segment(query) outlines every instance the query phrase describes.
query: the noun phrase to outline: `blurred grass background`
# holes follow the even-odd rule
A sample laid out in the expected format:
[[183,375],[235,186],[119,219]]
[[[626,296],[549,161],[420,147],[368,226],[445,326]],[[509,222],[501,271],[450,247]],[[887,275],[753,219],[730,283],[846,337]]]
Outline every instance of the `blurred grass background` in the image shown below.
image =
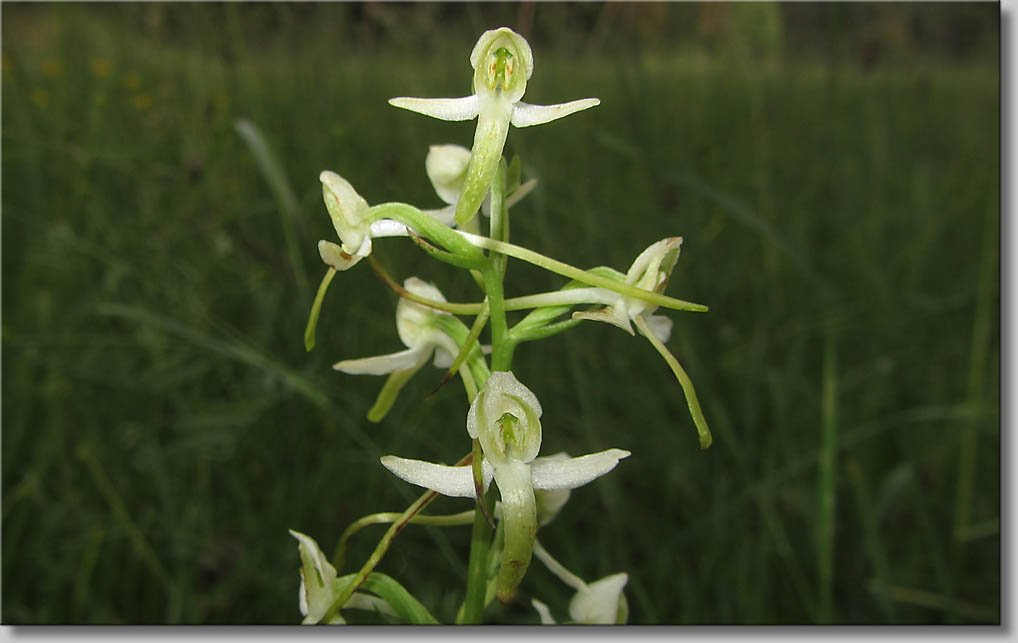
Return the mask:
[[[999,7],[995,4],[520,4],[147,4],[3,4],[2,613],[3,623],[297,623],[298,549],[286,529],[305,531],[330,552],[343,527],[367,512],[402,510],[418,493],[377,465],[383,453],[451,462],[465,453],[463,395],[452,386],[426,401],[441,372],[429,367],[411,381],[388,418],[375,427],[363,418],[383,380],[333,372],[333,361],[401,349],[392,322],[396,300],[364,265],[337,277],[326,299],[314,352],[304,353],[301,334],[322,267],[315,242],[333,237],[316,176],[325,167],[342,173],[368,199],[439,207],[422,167],[428,144],[471,141],[474,124],[438,122],[386,106],[389,97],[469,94],[468,53],[482,30],[507,24],[530,39],[537,65],[525,99],[544,104],[597,95],[602,106],[554,124],[510,132],[508,148],[540,186],[514,210],[513,240],[579,266],[608,265],[624,270],[641,250],[664,235],[683,235],[686,242],[667,294],[710,305],[709,314],[676,314],[671,346],[691,375],[714,433],[714,446],[700,453],[680,388],[649,344],[600,323],[519,350],[514,369],[546,406],[544,453],[625,447],[634,453],[611,475],[575,492],[564,512],[539,535],[546,548],[586,581],[627,570],[630,623],[988,623],[1000,621],[999,299]],[[407,586],[441,620],[451,620],[462,597],[469,530],[411,526],[378,567]],[[398,240],[380,241],[375,254],[398,279],[414,274],[436,282],[452,301],[477,299],[470,280]],[[564,616],[571,592],[535,561],[515,604],[488,612],[496,622],[538,622],[528,600],[535,595]],[[242,117],[260,128],[294,188],[294,201],[282,209],[233,126]],[[559,287],[562,280],[513,261],[506,292],[516,295]],[[359,567],[382,531],[377,527],[355,538],[349,560]],[[462,511],[466,502],[441,498],[429,511]],[[298,254],[287,252],[285,228],[293,228]]]

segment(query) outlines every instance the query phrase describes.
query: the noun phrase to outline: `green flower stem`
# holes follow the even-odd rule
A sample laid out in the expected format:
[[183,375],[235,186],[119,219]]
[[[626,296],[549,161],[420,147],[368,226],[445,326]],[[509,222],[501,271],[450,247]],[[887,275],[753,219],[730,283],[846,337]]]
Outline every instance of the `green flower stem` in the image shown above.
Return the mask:
[[[466,594],[461,623],[473,624],[482,622],[484,609],[486,605],[488,557],[492,539],[491,516],[494,510],[495,496],[493,489],[478,499],[471,539]],[[491,326],[493,353],[491,363],[491,370],[509,370],[512,356],[512,345],[509,341],[503,288],[504,270],[506,265],[504,256],[493,251],[481,272]],[[500,161],[491,184],[491,235],[503,236],[508,230],[507,213],[504,206],[504,193],[506,174],[505,163]],[[475,454],[475,480],[479,478],[480,463]],[[475,453],[481,450],[476,439],[474,445]]]
[[[339,610],[359,587],[382,559],[392,542],[413,517],[423,510],[439,493],[429,490],[423,494],[398,517],[382,537],[372,554],[355,576],[352,581],[334,600],[320,621],[324,623],[329,623]],[[469,454],[457,462],[456,466],[468,464],[472,459],[472,454]]]
[[[453,363],[449,368],[440,383],[432,393],[436,392],[440,388],[458,371],[479,338],[480,334],[485,326],[489,317],[489,307],[486,299],[482,304],[481,310],[477,315],[469,333]],[[472,392],[468,391],[468,396],[471,402],[476,395],[476,390]]]
[[320,313],[322,303],[325,295],[337,271],[330,267],[324,275],[314,299],[307,323],[304,335],[304,340],[306,351],[311,351],[315,345],[315,332]]
[[506,338],[508,330],[501,275],[497,265],[497,257],[493,257],[492,261],[483,272],[486,295],[489,303],[490,317],[492,332],[492,352],[491,370],[496,371],[506,371],[510,369],[511,354],[507,352]]
[[687,373],[679,362],[650,329],[643,317],[638,315],[632,319],[640,331],[647,338],[666,361],[681,385],[686,398],[687,404],[698,433],[700,448],[705,450],[712,444],[712,437],[698,401],[693,384]]
[[[485,606],[487,573],[487,560],[491,542],[492,530],[482,512],[475,511],[471,540],[466,597],[461,617],[457,620],[458,624],[481,624]],[[490,514],[494,513],[495,499],[495,490],[490,488],[484,499],[484,508]]]
[[[352,523],[345,529],[336,546],[332,559],[333,563],[337,570],[342,571],[345,559],[347,544],[351,537],[364,528],[372,525],[393,523],[400,519],[402,513],[392,512],[380,512],[365,516]],[[459,526],[471,523],[475,514],[473,509],[454,514],[442,515],[415,515],[408,521],[412,524],[443,526]]]
[[[431,323],[440,330],[450,337],[460,346],[470,345],[470,350],[467,356],[466,362],[476,390],[483,389],[490,372],[479,345],[474,341],[468,345],[468,338],[472,333],[457,317],[441,315],[434,318]],[[477,391],[471,392],[468,386],[468,396],[472,402]],[[466,373],[464,369],[460,368],[460,374]]]
[[633,298],[670,309],[697,312],[708,312],[708,306],[673,298],[646,290],[583,270],[545,256],[539,253],[511,244],[459,231],[458,234],[475,246],[504,254],[522,260],[550,271],[582,282],[589,285],[606,289]]

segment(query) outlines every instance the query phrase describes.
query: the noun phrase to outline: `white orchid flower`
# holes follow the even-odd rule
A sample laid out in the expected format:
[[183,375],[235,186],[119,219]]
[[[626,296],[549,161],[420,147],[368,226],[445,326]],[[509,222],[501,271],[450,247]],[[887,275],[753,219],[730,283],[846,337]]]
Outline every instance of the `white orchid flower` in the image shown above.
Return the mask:
[[[496,594],[503,603],[511,601],[529,565],[538,524],[535,489],[553,491],[577,488],[614,469],[619,460],[630,455],[629,451],[612,449],[576,458],[537,457],[542,442],[541,407],[534,393],[520,383],[511,372],[497,371],[491,374],[484,389],[477,395],[468,412],[467,427],[469,436],[479,440],[484,456],[482,475],[485,489],[493,477],[501,495],[501,506],[505,529],[505,542],[500,570],[496,579]],[[475,493],[471,466],[455,467],[388,455],[381,458],[382,465],[402,479],[449,496],[473,497]]]
[[[652,314],[658,307],[645,301],[606,291],[600,294],[613,298],[613,302],[606,307],[598,310],[572,313],[573,319],[585,319],[610,323],[634,335],[631,321],[641,318],[652,333],[662,342],[666,342],[670,335],[673,322],[668,317]],[[670,237],[656,242],[643,251],[632,264],[625,276],[624,283],[657,293],[662,293],[678,259],[682,237]]]
[[[467,148],[453,144],[431,145],[425,161],[427,174],[437,194],[447,204],[444,208],[422,211],[432,216],[445,225],[454,226],[456,208],[467,174],[471,153]],[[537,182],[534,178],[517,187],[505,200],[505,208],[512,207],[531,191]],[[480,211],[486,216],[490,216],[490,192],[485,195]]]
[[[304,618],[301,624],[315,624],[320,623],[339,593],[336,584],[338,577],[337,571],[328,561],[315,540],[305,534],[289,529],[290,534],[298,540],[299,553],[302,563],[300,570],[301,581],[298,598],[299,608]],[[395,616],[396,612],[383,599],[355,591],[342,607],[376,611]],[[327,624],[346,624],[345,620],[337,611]]]
[[462,225],[475,215],[488,191],[502,154],[510,123],[516,127],[526,127],[546,123],[600,104],[599,99],[592,98],[545,106],[527,104],[522,101],[527,81],[533,73],[533,56],[530,46],[524,38],[510,29],[504,27],[483,33],[471,53],[470,62],[474,72],[473,81],[474,95],[460,98],[419,98],[401,97],[390,99],[391,105],[443,120],[454,121],[478,119],[470,161],[456,209],[455,222]]
[[[578,624],[625,624],[627,619],[627,607],[623,590],[628,580],[627,573],[618,573],[578,588],[569,605],[569,613],[571,621]],[[536,599],[532,599],[531,604],[538,611],[542,624],[547,625],[556,624],[547,605]]]
[[324,240],[319,241],[319,252],[324,263],[339,271],[347,270],[372,252],[371,238],[398,236],[406,236],[406,225],[389,219],[372,220],[367,202],[353,187],[348,181],[335,172],[326,170],[321,173],[319,177],[323,187],[323,196],[330,218],[341,241],[341,245]]
[[[618,573],[588,584],[567,569],[552,556],[538,541],[534,543],[534,554],[550,571],[567,585],[577,590],[569,605],[570,618],[574,623],[593,624],[625,624],[628,614],[628,604],[622,592],[628,580],[627,573]],[[541,617],[542,624],[555,624],[547,606],[534,598],[531,603]]]
[[[437,318],[448,313],[431,308],[402,297],[397,305],[396,322],[398,335],[407,349],[391,354],[341,361],[335,364],[333,368],[349,374],[391,375],[368,415],[370,421],[379,421],[391,407],[404,384],[434,355],[434,365],[439,368],[447,368],[452,365],[459,348],[458,344],[435,324]],[[410,277],[404,281],[404,288],[414,294],[431,300],[446,302],[445,298],[437,287],[416,277]]]

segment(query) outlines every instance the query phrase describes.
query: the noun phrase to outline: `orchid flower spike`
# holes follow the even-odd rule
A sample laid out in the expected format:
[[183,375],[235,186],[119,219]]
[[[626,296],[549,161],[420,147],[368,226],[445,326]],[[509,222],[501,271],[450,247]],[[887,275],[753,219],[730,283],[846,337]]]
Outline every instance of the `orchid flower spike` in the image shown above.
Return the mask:
[[406,226],[390,219],[373,220],[368,203],[353,187],[347,180],[334,172],[326,170],[320,174],[325,204],[335,229],[341,241],[341,245],[324,240],[319,241],[319,252],[323,262],[338,271],[347,270],[371,253],[372,247],[371,238],[406,235]]
[[[538,524],[538,508],[534,490],[563,490],[577,488],[611,471],[621,459],[631,455],[627,450],[612,449],[576,458],[537,458],[542,441],[541,406],[533,392],[520,383],[511,372],[494,371],[473,401],[467,416],[468,435],[479,440],[483,452],[482,475],[485,489],[493,477],[501,495],[502,514],[505,526],[505,541],[500,568],[495,583],[497,597],[505,604],[512,600],[530,562]],[[382,465],[404,480],[446,495],[473,498],[475,493],[472,471],[470,466],[454,467],[388,455],[381,458]]]
[[[612,293],[613,303],[602,309],[591,311],[574,312],[572,318],[607,322],[635,335],[630,322],[641,316],[648,327],[661,342],[666,342],[670,335],[673,321],[666,317],[652,314],[658,307],[641,300],[619,294]],[[625,283],[660,294],[667,284],[669,277],[678,259],[682,241],[682,237],[671,237],[656,242],[643,251],[632,264],[625,276]]]
[[[349,374],[391,375],[368,414],[368,419],[374,422],[381,420],[391,407],[404,384],[434,355],[435,367],[446,368],[452,365],[459,348],[456,342],[438,327],[436,323],[440,316],[449,314],[402,297],[397,305],[396,322],[398,335],[407,349],[391,354],[341,361],[332,367]],[[447,301],[437,287],[416,277],[410,277],[404,281],[404,288],[415,295],[442,302]]]
[[[301,624],[316,624],[320,623],[339,593],[337,571],[327,560],[316,541],[303,533],[289,530],[290,534],[298,540],[298,547],[302,565],[299,571],[301,579],[298,598],[299,608],[304,618]],[[395,612],[390,605],[380,598],[355,591],[342,607],[378,611],[395,616]],[[345,620],[337,611],[327,624],[346,624]]]
[[525,127],[546,123],[600,104],[599,99],[592,98],[545,106],[522,103],[527,81],[533,73],[533,56],[528,41],[509,28],[504,27],[482,33],[470,56],[470,63],[474,71],[473,82],[474,94],[468,97],[435,99],[402,97],[389,99],[391,105],[443,120],[454,121],[478,119],[470,161],[456,209],[455,223],[462,225],[475,216],[488,191],[502,154],[510,123],[516,127]]

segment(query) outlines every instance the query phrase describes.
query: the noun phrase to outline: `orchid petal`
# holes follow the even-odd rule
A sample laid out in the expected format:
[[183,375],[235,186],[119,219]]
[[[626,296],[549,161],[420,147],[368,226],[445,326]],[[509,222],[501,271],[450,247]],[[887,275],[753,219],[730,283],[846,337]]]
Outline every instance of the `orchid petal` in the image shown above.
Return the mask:
[[670,336],[673,325],[673,320],[667,317],[660,315],[650,315],[643,317],[651,331],[662,343],[667,342]]
[[460,192],[469,162],[471,154],[470,150],[458,144],[431,145],[425,161],[426,172],[438,196],[448,204],[455,204]]
[[622,591],[628,580],[628,576],[625,572],[606,577],[590,584],[576,593],[570,603],[569,609],[570,617],[578,623],[591,624],[616,624],[618,620],[619,604]]
[[337,571],[328,561],[315,540],[304,534],[290,529],[290,534],[299,541],[299,553],[302,563],[300,570],[301,584],[299,591],[299,606],[304,617],[303,624],[318,623],[328,610],[335,596],[334,583],[337,577]]
[[446,121],[461,121],[470,120],[478,116],[480,103],[476,94],[467,97],[455,98],[424,98],[402,97],[393,98],[388,101],[390,105]]
[[334,369],[350,374],[362,374],[379,375],[391,373],[396,371],[409,370],[419,368],[428,358],[433,347],[423,343],[421,346],[390,354],[357,359],[340,361],[333,366]]
[[369,229],[370,225],[367,221],[369,207],[366,201],[345,178],[334,172],[326,170],[320,173],[319,179],[322,184],[323,196],[330,218],[338,235],[342,242],[344,251],[350,254],[368,255],[371,249]]
[[600,104],[600,100],[596,98],[589,98],[572,101],[567,103],[551,105],[533,105],[520,101],[515,104],[511,120],[513,126],[521,128],[547,123],[580,111],[585,110]]
[[[380,458],[381,464],[392,473],[405,481],[437,492],[447,496],[473,498],[475,494],[472,466],[451,466],[387,455]],[[493,469],[487,459],[482,464],[482,469],[485,491],[493,478]]]
[[347,253],[337,244],[324,240],[320,240],[318,246],[321,259],[325,264],[338,271],[344,271],[355,265],[362,259],[364,255]]
[[533,484],[536,489],[549,490],[574,489],[588,483],[614,469],[619,460],[632,455],[629,451],[618,449],[610,449],[605,451],[565,460],[557,459],[539,458],[531,463],[531,472]]
[[393,237],[404,237],[409,236],[408,228],[405,224],[391,219],[382,219],[370,223],[370,238]]
[[423,213],[431,216],[444,225],[450,226],[454,223],[456,207],[454,203],[446,207],[440,209],[422,210]]
[[589,311],[577,311],[572,314],[572,319],[585,319],[595,321],[605,322],[616,326],[626,331],[632,335],[635,335],[630,322],[630,317],[626,314],[616,305],[613,305],[602,309]]
[[379,613],[394,617],[398,617],[397,612],[383,599],[379,597],[359,592],[354,592],[344,605],[344,609],[357,609]]

